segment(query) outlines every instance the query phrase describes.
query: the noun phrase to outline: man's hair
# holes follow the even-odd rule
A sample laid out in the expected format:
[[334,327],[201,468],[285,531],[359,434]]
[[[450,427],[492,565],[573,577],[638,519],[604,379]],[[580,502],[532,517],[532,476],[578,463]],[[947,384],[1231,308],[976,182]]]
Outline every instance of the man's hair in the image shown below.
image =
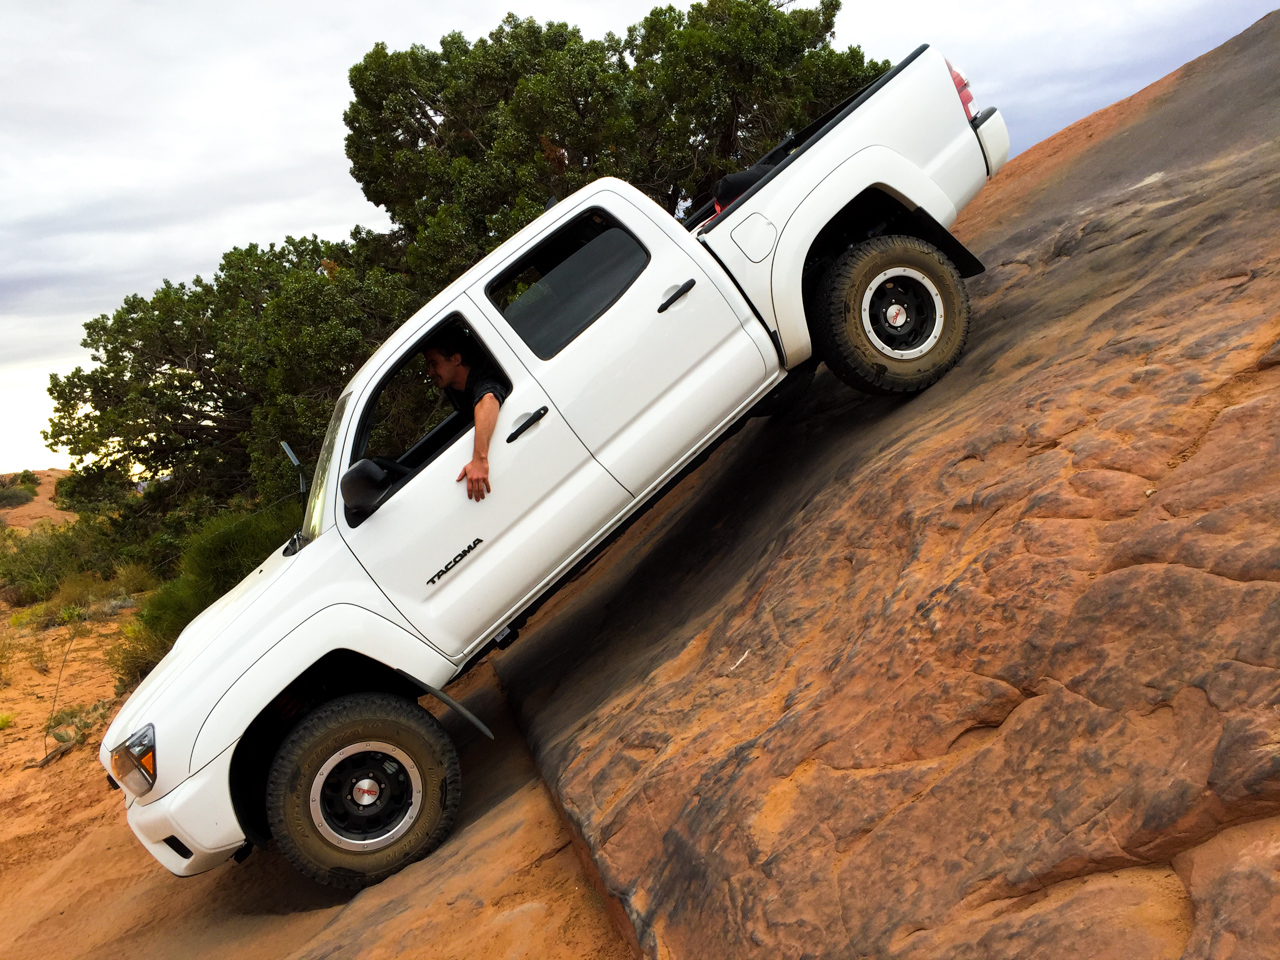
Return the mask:
[[431,336],[424,347],[424,351],[434,349],[446,358],[460,354],[463,364],[471,367],[476,366],[479,359],[479,348],[470,334],[462,327],[456,324],[450,324]]

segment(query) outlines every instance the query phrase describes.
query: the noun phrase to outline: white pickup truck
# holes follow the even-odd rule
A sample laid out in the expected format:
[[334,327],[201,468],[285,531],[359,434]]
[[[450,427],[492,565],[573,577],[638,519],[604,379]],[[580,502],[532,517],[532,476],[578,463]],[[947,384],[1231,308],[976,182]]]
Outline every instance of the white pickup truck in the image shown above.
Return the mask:
[[[353,888],[376,882],[433,850],[451,830],[462,790],[457,753],[440,723],[417,702],[435,695],[487,734],[483,724],[440,691],[576,565],[731,427],[807,384],[819,359],[856,389],[917,392],[954,365],[967,338],[968,304],[962,279],[984,268],[946,229],[1008,157],[1008,130],[994,108],[975,113],[967,81],[937,52],[922,46],[879,80],[780,145],[748,172],[722,180],[717,203],[678,221],[627,183],[602,178],[555,205],[465,273],[399,328],[352,378],[335,405],[299,535],[188,626],[171,651],[126,702],[105,737],[100,758],[126,799],[129,824],[149,851],[174,874],[191,876],[275,839],[294,866],[317,881]],[[473,425],[465,408],[438,422],[440,395],[426,384],[423,345],[447,329],[468,339],[473,357],[509,384],[490,451],[492,494],[473,503],[456,477],[471,457]]]

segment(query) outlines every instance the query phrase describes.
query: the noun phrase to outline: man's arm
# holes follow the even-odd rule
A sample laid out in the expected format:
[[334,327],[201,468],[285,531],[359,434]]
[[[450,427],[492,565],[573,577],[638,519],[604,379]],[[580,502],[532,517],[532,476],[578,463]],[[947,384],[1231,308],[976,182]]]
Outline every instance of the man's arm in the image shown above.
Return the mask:
[[468,498],[480,501],[491,488],[489,480],[489,447],[496,425],[500,405],[494,394],[485,394],[476,405],[474,413],[475,435],[473,458],[463,469],[456,480],[461,481],[466,478]]

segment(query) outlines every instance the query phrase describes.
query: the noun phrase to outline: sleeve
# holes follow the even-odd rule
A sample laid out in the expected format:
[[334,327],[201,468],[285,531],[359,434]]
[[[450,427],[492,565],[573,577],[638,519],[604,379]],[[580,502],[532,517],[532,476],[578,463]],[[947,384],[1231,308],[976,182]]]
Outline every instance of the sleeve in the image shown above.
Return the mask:
[[476,404],[487,394],[492,394],[501,406],[510,392],[506,385],[496,376],[489,371],[485,371],[477,380],[472,391],[472,395]]

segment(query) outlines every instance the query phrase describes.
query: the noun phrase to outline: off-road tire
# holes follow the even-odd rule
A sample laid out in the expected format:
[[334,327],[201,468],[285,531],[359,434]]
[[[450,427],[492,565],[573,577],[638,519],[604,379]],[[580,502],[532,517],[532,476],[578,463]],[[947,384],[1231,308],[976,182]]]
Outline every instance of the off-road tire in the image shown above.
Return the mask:
[[[874,394],[901,394],[919,392],[934,383],[960,359],[968,336],[970,310],[967,292],[956,268],[942,252],[929,243],[910,236],[884,236],[858,244],[837,258],[827,272],[810,326],[816,352],[838,378],[855,389]],[[920,355],[904,359],[885,351],[895,342],[883,309],[864,318],[863,308],[873,282],[887,271],[911,270],[925,277],[935,290],[929,291],[926,284],[908,275],[878,283],[869,298],[873,304],[894,294],[883,287],[897,279],[917,287],[915,300],[923,301],[929,311],[936,312],[935,291],[942,305],[939,333],[935,343],[915,345],[904,339],[902,353],[923,349]],[[878,345],[872,334],[886,337]],[[915,324],[920,318],[913,316],[906,323]],[[873,327],[869,334],[864,319]]]
[[[292,866],[319,883],[351,889],[373,885],[436,849],[454,826],[461,795],[461,774],[455,747],[437,720],[415,702],[387,694],[358,694],[340,697],[317,708],[293,730],[278,749],[268,776],[266,806],[272,834]],[[350,763],[361,763],[360,757],[386,756],[403,775],[411,777],[410,764],[415,767],[421,784],[420,801],[390,827],[412,818],[411,824],[392,840],[374,837],[369,842],[387,844],[376,850],[341,849],[334,841],[345,842],[328,819],[321,826],[316,819],[328,816],[312,801],[313,787],[326,763],[343,751],[352,751]],[[389,754],[358,752],[365,743],[388,744],[402,753],[402,764]],[[392,787],[383,787],[388,799],[393,799]],[[342,802],[329,793],[324,802]],[[334,840],[325,837],[326,828]]]

